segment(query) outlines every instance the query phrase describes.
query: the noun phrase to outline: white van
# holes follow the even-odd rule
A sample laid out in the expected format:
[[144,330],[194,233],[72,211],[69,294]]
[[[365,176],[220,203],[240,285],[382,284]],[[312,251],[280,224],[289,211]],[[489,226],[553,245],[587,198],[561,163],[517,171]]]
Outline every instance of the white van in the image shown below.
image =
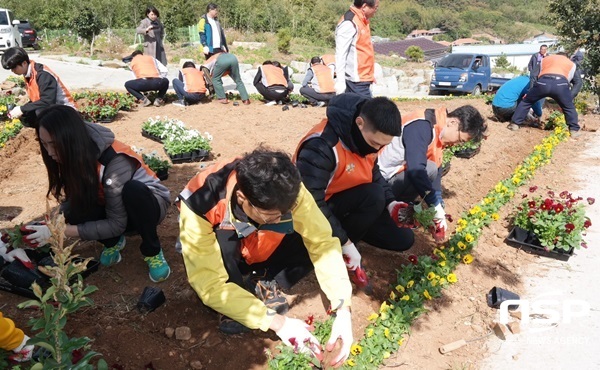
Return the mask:
[[0,52],[4,51],[11,47],[18,46],[22,46],[21,36],[17,25],[21,23],[19,20],[15,19],[12,11],[7,9],[0,9]]

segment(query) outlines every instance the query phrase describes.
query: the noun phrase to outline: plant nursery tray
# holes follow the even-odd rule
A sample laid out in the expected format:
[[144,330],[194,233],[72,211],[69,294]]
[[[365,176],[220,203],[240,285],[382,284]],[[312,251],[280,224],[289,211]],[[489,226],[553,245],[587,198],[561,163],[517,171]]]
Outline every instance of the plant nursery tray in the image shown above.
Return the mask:
[[474,149],[465,149],[454,152],[454,156],[460,158],[471,158],[473,157],[480,152],[480,148],[482,147],[478,147]]
[[144,130],[141,131],[142,136],[154,141],[159,142],[157,143],[162,143],[162,139],[159,137],[155,135],[151,134]]
[[441,168],[441,172],[442,170],[441,176],[444,176],[449,173],[449,172],[451,168],[451,164],[449,161],[447,164],[442,166]]
[[[6,263],[0,258],[0,291],[4,291],[16,294],[27,298],[36,299],[34,294],[30,287],[31,283],[35,281],[45,289],[50,283],[50,278],[38,271],[37,269],[33,271],[27,269],[20,261],[16,260],[11,263]],[[87,269],[80,274],[84,278],[97,271],[99,266],[99,261],[92,260],[88,262]],[[28,253],[32,261],[37,265],[43,259],[42,254],[36,253]],[[84,259],[76,257],[73,262],[80,262]],[[22,278],[21,282],[18,278]],[[47,259],[48,254],[45,254]]]
[[533,233],[519,227],[514,227],[505,240],[507,244],[513,247],[518,248],[530,253],[563,261],[568,261],[575,251],[573,247],[567,251],[560,249],[547,250],[539,244],[539,242]]
[[98,121],[100,123],[111,123],[115,120],[116,116],[109,118],[107,117],[103,118],[99,118]]
[[205,150],[197,150],[199,151],[190,152],[174,155],[165,152],[171,160],[173,164],[183,163],[196,162],[205,160],[210,155],[209,151]]

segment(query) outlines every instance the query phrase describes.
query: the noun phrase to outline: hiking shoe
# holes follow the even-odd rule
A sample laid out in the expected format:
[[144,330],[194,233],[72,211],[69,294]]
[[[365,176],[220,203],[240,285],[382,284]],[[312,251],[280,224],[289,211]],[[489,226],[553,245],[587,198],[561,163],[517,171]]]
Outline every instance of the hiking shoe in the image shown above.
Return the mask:
[[180,107],[185,107],[186,105],[185,101],[183,100],[178,100],[174,102],[173,101],[172,105]]
[[282,100],[278,100],[277,103],[277,105],[283,105],[283,101]]
[[289,309],[289,305],[285,297],[281,295],[278,284],[275,280],[255,280],[255,295],[261,300],[262,300],[266,307],[273,310],[282,315],[286,313]]
[[147,107],[153,104],[152,103],[147,97],[143,97],[145,98],[141,101],[141,103],[143,107]]
[[515,131],[519,130],[520,126],[514,123],[511,123],[506,127],[510,130]]
[[109,248],[105,247],[102,252],[100,258],[100,263],[105,266],[111,266],[116,264],[120,262],[121,258],[120,251],[123,250],[126,244],[126,238],[122,235],[119,240],[114,246]]
[[268,106],[272,106],[277,104],[277,101],[269,101],[264,105]]
[[224,315],[219,315],[219,322],[218,329],[222,332],[226,334],[232,335],[241,334],[252,330],[242,324]]
[[162,249],[157,255],[150,257],[145,257],[144,259],[147,263],[149,267],[149,275],[150,279],[154,282],[158,282],[166,280],[169,276],[171,271],[169,266],[167,262],[164,257]]
[[153,104],[155,107],[159,107],[164,105],[165,104],[164,100],[160,98],[156,98]]
[[573,138],[577,138],[581,136],[582,135],[581,130],[570,130],[569,133],[570,131],[570,136]]

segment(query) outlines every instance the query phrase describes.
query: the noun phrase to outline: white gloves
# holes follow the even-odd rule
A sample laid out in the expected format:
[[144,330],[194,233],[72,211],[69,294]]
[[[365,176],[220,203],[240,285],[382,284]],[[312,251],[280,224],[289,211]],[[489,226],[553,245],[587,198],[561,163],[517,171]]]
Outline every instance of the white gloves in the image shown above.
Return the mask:
[[9,117],[12,118],[16,119],[20,118],[23,114],[20,106],[15,106],[9,113]]
[[341,349],[338,355],[331,363],[332,366],[336,367],[344,363],[344,361],[348,358],[353,340],[351,315],[350,311],[346,309],[339,309],[336,313],[336,317],[333,324],[330,338],[326,345],[326,350],[332,351],[338,338],[342,339],[342,344]]
[[33,353],[34,345],[26,345],[26,342],[30,339],[26,334],[23,340],[19,346],[12,351],[14,354],[9,355],[9,359],[16,362],[25,362],[31,360]]
[[303,321],[302,320],[284,317],[284,323],[280,329],[276,333],[283,343],[294,348],[300,352],[311,354],[311,353],[318,357],[321,357],[321,350],[319,341],[310,333],[308,329],[310,326]]
[[209,53],[209,48],[208,46],[204,46],[203,49],[203,53],[206,55],[210,54]]
[[435,225],[435,229],[433,233],[434,239],[438,242],[443,242],[445,239],[447,228],[446,213],[444,209],[440,203],[434,207],[435,211],[434,219],[433,220]]
[[338,76],[335,82],[335,86],[334,84],[335,90],[337,95],[344,93],[346,90],[346,82],[343,76]]
[[42,246],[49,243],[51,237],[51,233],[49,229],[46,225],[26,225],[25,229],[34,231],[30,234],[22,236],[27,244],[33,247]]
[[11,263],[16,259],[20,261],[25,266],[30,269],[34,269],[35,267],[29,258],[24,250],[20,248],[14,249],[8,253],[8,245],[1,241],[0,242],[0,257],[4,259],[6,262]]
[[348,270],[353,271],[360,267],[361,263],[361,256],[353,243],[349,241],[349,244],[342,246],[342,252],[345,263]]

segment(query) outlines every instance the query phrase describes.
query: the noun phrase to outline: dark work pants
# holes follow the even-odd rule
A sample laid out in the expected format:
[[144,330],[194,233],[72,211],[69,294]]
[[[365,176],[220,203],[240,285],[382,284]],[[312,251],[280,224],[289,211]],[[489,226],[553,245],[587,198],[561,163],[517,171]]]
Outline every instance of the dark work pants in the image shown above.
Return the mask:
[[512,118],[513,123],[520,125],[524,122],[532,104],[543,98],[550,97],[556,101],[563,111],[568,128],[573,131],[579,131],[580,127],[578,123],[578,117],[570,90],[570,85],[566,78],[552,75],[545,76],[539,78],[534,85],[529,91],[524,99],[519,103],[515,112]]
[[[390,178],[389,183],[390,184],[396,200],[408,203],[415,201],[419,195],[412,182],[406,178],[406,171],[403,171]],[[435,162],[428,160],[426,168],[428,178],[433,183],[435,182],[438,176],[439,169]]]
[[127,81],[125,84],[125,87],[129,93],[136,97],[138,100],[142,100],[145,98],[141,92],[153,91],[157,91],[158,98],[163,99],[167,91],[169,86],[169,82],[167,78],[162,78],[141,78]]
[[278,86],[274,86],[266,87],[260,82],[255,85],[255,86],[259,93],[268,101],[273,101],[286,100],[289,94],[289,90],[285,87],[277,85]]
[[224,265],[229,277],[228,282],[232,282],[245,289],[250,290],[250,287],[245,284],[244,280],[244,276],[254,271],[266,271],[265,279],[270,280],[275,279],[281,288],[285,289],[289,289],[314,268],[310,259],[308,253],[300,235],[296,233],[286,235],[283,239],[281,243],[271,256],[264,262],[248,265],[241,254],[241,240],[234,230],[216,230],[215,233],[220,247]]
[[[130,180],[123,187],[122,195],[128,218],[126,232],[130,232],[134,231],[140,234],[142,241],[140,247],[141,253],[145,256],[154,256],[158,254],[161,248],[157,233],[157,227],[160,216],[160,208],[157,200],[151,190],[144,183],[134,180]],[[61,212],[64,213],[65,219],[68,224],[76,225],[87,222],[101,220],[106,218],[105,209],[103,205],[98,205],[89,209],[81,210],[72,208],[68,201],[61,204]],[[108,248],[113,247],[120,240],[120,235],[98,241]]]
[[414,244],[414,235],[412,229],[396,227],[386,208],[384,189],[381,185],[374,183],[360,185],[333,195],[327,202],[334,215],[337,217],[350,240],[355,243],[362,240],[378,248],[397,251],[403,251],[408,249]]
[[355,93],[364,97],[368,98],[372,98],[372,94],[370,88],[372,84],[372,82],[354,82],[347,80],[346,81],[346,88],[345,92],[347,93],[350,92]]
[[516,104],[513,106],[508,108],[504,108],[498,107],[493,105],[492,108],[494,115],[498,120],[500,122],[510,122],[512,118],[512,117],[515,112],[517,106]]
[[330,99],[334,97],[336,95],[334,91],[334,93],[327,93],[325,94],[317,92],[314,88],[306,86],[307,87],[301,87],[299,91],[301,95],[307,98],[311,104],[315,104],[322,101],[328,103]]
[[172,82],[173,88],[177,95],[179,100],[184,100],[191,104],[194,104],[206,99],[206,95],[198,93],[192,93],[185,91],[183,81],[178,79],[173,79]]

